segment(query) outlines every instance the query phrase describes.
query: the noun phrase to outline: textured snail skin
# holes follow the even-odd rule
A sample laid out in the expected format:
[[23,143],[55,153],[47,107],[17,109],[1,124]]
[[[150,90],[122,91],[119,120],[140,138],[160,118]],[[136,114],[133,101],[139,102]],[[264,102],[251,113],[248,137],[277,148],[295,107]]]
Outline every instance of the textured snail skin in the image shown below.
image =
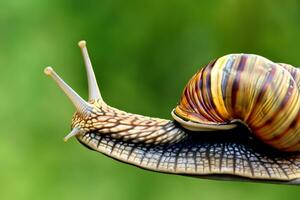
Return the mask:
[[[185,88],[179,104],[174,111],[178,118],[174,117],[180,122],[185,120],[194,122],[196,126],[210,127],[212,130],[232,125],[237,121],[240,121],[247,125],[253,134],[263,142],[283,151],[300,151],[300,70],[290,65],[284,64],[278,64],[260,56],[248,54],[230,54],[211,62],[206,66],[197,72],[191,79]],[[193,124],[190,129],[197,130]]]
[[250,133],[247,128],[240,126],[232,130],[213,132],[195,132],[184,129],[181,125],[174,121],[155,118],[151,118],[125,112],[97,102],[91,102],[95,107],[92,114],[88,120],[84,119],[75,113],[72,123],[72,127],[84,126],[86,133],[76,136],[80,143],[91,149],[123,162],[137,166],[146,169],[166,173],[177,174],[195,177],[214,179],[230,180],[253,181],[273,183],[294,184],[299,184],[300,176],[300,154],[296,152],[293,153],[281,152],[264,144],[257,140],[250,137]]
[[[264,135],[259,137],[260,129],[254,129],[251,124],[258,125],[266,119],[258,114],[267,108],[262,105],[264,101],[257,101],[266,92],[266,96],[273,98],[264,81],[270,76],[263,73],[261,79],[253,77],[262,75],[258,72],[265,71],[264,67],[271,68],[271,79],[277,79],[286,84],[276,89],[279,99],[284,99],[283,108],[290,112],[291,101],[296,101],[295,106],[296,110],[284,115],[286,121],[290,120],[290,116],[299,116],[299,102],[296,83],[299,87],[299,71],[288,64],[275,64],[259,56],[242,54],[225,56],[209,64],[194,76],[185,89],[180,103],[172,113],[175,120],[169,120],[144,116],[125,112],[107,105],[102,98],[92,67],[85,41],[80,41],[79,46],[82,52],[87,72],[89,89],[89,100],[85,101],[69,86],[59,76],[51,67],[45,68],[44,73],[52,78],[71,101],[77,110],[73,117],[71,126],[73,130],[63,139],[66,141],[73,136],[86,147],[120,161],[137,166],[141,168],[158,172],[213,179],[232,180],[300,185],[300,151],[286,152],[296,146],[300,136],[288,136],[295,139],[285,141],[290,147],[286,147],[284,141],[279,140],[281,150],[271,147],[271,142],[263,142]],[[262,87],[264,89],[255,91],[250,87],[247,94],[239,92],[244,86],[242,80],[247,78]],[[220,102],[224,99],[228,101],[227,96],[237,97],[229,101],[231,105],[228,110],[226,101],[224,109],[217,104],[212,104],[211,100]],[[265,128],[267,134],[276,133],[282,124],[273,124],[276,128],[271,127]],[[204,111],[196,114],[189,108],[198,109],[198,103],[205,103]],[[249,63],[263,64],[258,71],[252,72]],[[245,113],[253,117],[254,121],[245,126]],[[257,108],[248,113],[243,105],[249,106],[247,101]],[[203,81],[204,87],[196,88],[196,93],[193,87],[199,85],[200,76],[204,77]],[[270,101],[267,107],[281,116],[275,108]],[[220,76],[213,76],[215,67],[220,67]],[[236,75],[238,79],[231,77],[234,68],[238,69]],[[203,102],[199,102],[198,96],[203,95]],[[255,97],[256,101],[246,99],[246,97]],[[284,122],[282,126],[289,126],[291,122]],[[290,93],[287,98],[284,95],[287,89]],[[292,129],[293,134],[298,133],[297,129]],[[296,117],[296,122],[297,128],[299,119]],[[225,80],[226,85],[219,84]],[[275,114],[273,121],[278,120]],[[246,69],[250,72],[244,75]],[[224,65],[217,65],[220,61]],[[267,118],[272,116],[266,113]],[[239,119],[235,116],[244,116]],[[283,77],[277,74],[283,73]],[[232,62],[231,67],[227,67]],[[272,69],[274,64],[276,69]],[[230,73],[225,70],[230,69]]]

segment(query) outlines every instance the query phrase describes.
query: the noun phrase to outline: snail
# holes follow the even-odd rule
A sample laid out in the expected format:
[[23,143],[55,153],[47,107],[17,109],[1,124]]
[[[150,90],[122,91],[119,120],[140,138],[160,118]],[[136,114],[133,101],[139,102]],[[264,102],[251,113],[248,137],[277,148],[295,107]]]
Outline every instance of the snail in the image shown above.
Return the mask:
[[91,63],[85,41],[78,42],[85,64],[88,79],[89,97],[88,102],[80,97],[71,87],[67,85],[51,67],[46,67],[43,72],[52,78],[69,98],[76,108],[71,125],[72,131],[64,138],[65,142],[72,137],[76,137],[78,141],[88,148],[106,155],[120,161],[137,166],[144,169],[165,173],[212,179],[248,181],[300,185],[300,98],[299,94],[300,84],[300,70],[288,64],[275,63],[261,56],[250,54],[230,54],[214,60],[202,68],[190,79],[183,92],[179,103],[172,112],[173,120],[162,119],[133,114],[122,111],[105,103],[101,95]]

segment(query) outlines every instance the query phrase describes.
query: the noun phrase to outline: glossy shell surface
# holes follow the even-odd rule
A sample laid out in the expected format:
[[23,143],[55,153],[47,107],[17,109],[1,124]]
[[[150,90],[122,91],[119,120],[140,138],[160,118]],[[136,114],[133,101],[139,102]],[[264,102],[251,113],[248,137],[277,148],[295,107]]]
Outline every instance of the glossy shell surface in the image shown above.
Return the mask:
[[300,98],[299,94],[300,82],[300,70],[288,64],[275,63],[261,56],[249,54],[231,54],[222,57],[211,62],[196,73],[187,84],[178,105],[173,111],[174,118],[185,127],[195,131],[204,129],[211,130],[228,129],[233,128],[236,120],[246,124],[254,135],[266,144],[283,151],[300,151]]

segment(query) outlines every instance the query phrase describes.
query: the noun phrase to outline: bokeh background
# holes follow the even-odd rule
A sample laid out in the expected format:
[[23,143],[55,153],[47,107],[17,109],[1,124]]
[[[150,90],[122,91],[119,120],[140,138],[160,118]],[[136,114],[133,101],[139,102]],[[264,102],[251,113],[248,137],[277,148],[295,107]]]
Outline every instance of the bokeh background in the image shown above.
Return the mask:
[[233,199],[255,200],[300,199],[300,187],[251,183],[211,181],[151,172],[117,162],[102,155],[88,150],[82,146],[74,139],[65,144],[61,138],[70,131],[70,121],[74,109],[70,102],[52,81],[44,76],[42,68],[51,64],[61,76],[83,97],[87,97],[87,87],[85,71],[77,42],[82,39],[86,39],[94,67],[104,99],[111,105],[130,112],[166,118],[171,118],[170,111],[176,105],[184,85],[197,69],[213,59],[225,54],[239,52],[260,54],[274,61],[300,65],[300,3],[296,0],[277,1],[253,0],[249,1],[231,0],[207,1],[189,0],[185,1],[175,0],[128,1],[113,0],[84,1],[74,0],[0,0],[0,92],[1,129],[0,146],[0,199],[50,199],[82,199],[173,199],[210,199]]

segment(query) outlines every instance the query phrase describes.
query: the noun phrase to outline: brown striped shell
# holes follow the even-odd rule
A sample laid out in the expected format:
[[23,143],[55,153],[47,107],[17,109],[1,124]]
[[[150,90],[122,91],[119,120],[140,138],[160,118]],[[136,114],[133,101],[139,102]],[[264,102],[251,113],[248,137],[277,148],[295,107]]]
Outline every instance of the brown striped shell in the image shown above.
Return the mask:
[[249,54],[231,54],[222,57],[211,62],[195,74],[188,83],[184,90],[179,104],[172,112],[174,119],[187,129],[195,131],[205,131],[231,129],[235,127],[238,121],[247,125],[256,138],[273,147],[283,151],[300,151],[300,95],[299,91],[300,85],[300,70],[288,64],[275,63],[263,57]]

